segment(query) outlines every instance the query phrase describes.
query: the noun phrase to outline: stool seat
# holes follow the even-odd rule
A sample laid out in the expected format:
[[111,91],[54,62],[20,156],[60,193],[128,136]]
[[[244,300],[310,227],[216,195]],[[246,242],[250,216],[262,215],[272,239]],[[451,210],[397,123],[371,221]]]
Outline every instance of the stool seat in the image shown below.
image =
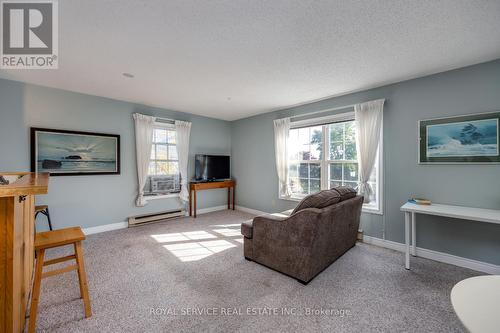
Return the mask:
[[48,231],[44,232],[36,233],[34,246],[35,250],[52,248],[65,245],[72,244],[79,241],[85,240],[85,236],[80,227],[71,227],[69,228],[60,229],[53,231]]
[[48,205],[39,205],[35,206],[35,213],[45,211],[48,207]]

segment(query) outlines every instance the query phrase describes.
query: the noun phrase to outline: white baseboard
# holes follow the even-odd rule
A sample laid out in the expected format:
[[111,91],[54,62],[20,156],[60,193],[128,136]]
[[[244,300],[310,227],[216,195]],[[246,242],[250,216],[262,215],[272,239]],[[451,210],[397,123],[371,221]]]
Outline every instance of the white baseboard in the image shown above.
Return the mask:
[[261,211],[245,207],[236,205],[235,207],[236,209],[237,210],[248,213],[256,215],[263,215],[268,213]]
[[[126,222],[121,222],[109,224],[102,225],[93,227],[81,228],[85,235],[89,235],[104,232],[121,229],[128,228],[128,222],[124,221]],[[217,206],[199,209],[197,209],[197,215],[218,211],[225,210],[227,209],[227,205],[220,205],[222,206]],[[258,215],[267,214],[264,212],[260,211],[240,206],[235,206],[236,209],[242,211],[253,214]],[[190,212],[186,211],[186,216],[188,216]]]
[[[493,264],[470,259],[428,249],[417,247],[416,250],[416,255],[420,257],[470,269],[485,273],[499,275],[500,273],[500,266]],[[364,235],[363,238],[363,242],[365,243],[387,248],[401,252],[405,252],[405,244]],[[402,265],[404,264],[402,258]]]
[[83,228],[82,230],[85,235],[89,235],[113,230],[123,229],[128,227],[128,222],[119,222],[117,223],[107,224],[93,227]]

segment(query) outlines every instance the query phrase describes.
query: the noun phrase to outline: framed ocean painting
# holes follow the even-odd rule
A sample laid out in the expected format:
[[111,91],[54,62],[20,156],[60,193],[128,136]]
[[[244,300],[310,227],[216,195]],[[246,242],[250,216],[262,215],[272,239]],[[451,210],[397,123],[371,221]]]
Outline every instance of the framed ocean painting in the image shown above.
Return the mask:
[[489,113],[485,113],[419,121],[419,163],[424,164],[453,164],[457,163],[482,164],[500,163],[499,140],[499,134],[500,112],[493,112]]
[[38,128],[31,128],[31,172],[50,172],[52,176],[89,175],[120,174],[120,135],[61,130]]

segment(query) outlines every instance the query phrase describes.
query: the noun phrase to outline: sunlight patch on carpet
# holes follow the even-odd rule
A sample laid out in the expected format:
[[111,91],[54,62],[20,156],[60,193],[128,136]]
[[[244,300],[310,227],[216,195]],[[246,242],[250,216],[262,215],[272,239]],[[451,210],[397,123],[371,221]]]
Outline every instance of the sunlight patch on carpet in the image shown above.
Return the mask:
[[211,241],[193,242],[185,243],[164,245],[164,247],[183,262],[196,261],[210,256],[214,254],[219,253],[227,249],[236,247],[237,246],[225,240],[215,240]]
[[218,237],[209,233],[205,231],[193,231],[191,232],[173,233],[167,234],[151,235],[157,242],[162,243],[175,242],[192,240],[213,239]]

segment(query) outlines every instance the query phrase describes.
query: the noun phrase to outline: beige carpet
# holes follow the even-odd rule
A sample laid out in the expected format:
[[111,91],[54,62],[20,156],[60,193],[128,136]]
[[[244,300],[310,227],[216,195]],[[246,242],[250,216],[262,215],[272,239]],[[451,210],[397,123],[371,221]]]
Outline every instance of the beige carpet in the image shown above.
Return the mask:
[[[47,332],[311,332],[459,332],[464,331],[452,309],[449,298],[451,288],[457,281],[480,273],[419,258],[412,260],[412,271],[404,270],[402,253],[360,243],[305,286],[288,277],[243,258],[239,223],[253,216],[242,212],[222,211],[202,215],[196,219],[186,218],[89,236],[84,245],[93,314],[91,318],[85,320],[75,272],[44,279],[37,328]],[[59,250],[57,256],[67,252]]]

